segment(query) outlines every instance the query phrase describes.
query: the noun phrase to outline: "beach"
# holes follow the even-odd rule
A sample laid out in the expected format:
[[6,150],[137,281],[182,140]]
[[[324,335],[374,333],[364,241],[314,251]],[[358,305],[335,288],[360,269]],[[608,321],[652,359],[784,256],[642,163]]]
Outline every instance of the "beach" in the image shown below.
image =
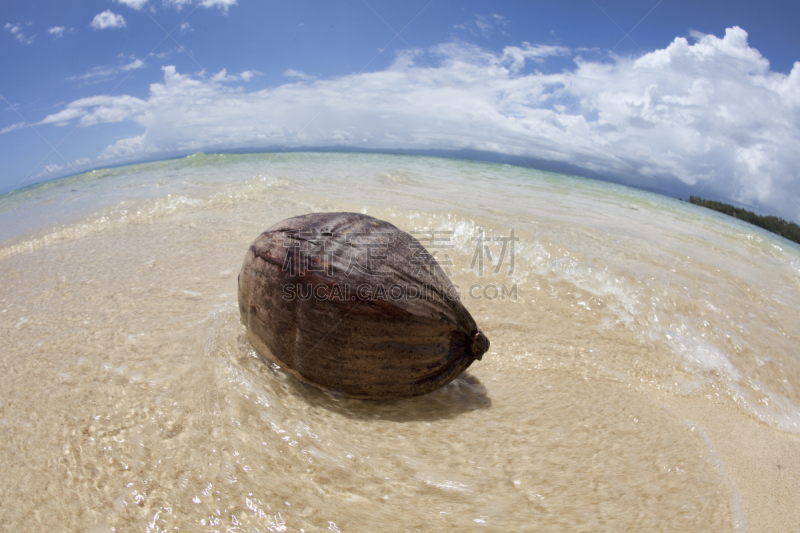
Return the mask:
[[[12,193],[0,200],[1,357],[0,521],[8,530],[123,531],[374,531],[377,523],[385,531],[789,531],[800,527],[800,509],[792,496],[800,485],[800,247],[758,229],[684,202],[607,183],[513,166],[413,156],[300,153],[205,155],[99,171]],[[264,230],[283,219],[307,212],[364,212],[414,234],[447,269],[468,310],[491,341],[491,349],[448,387],[408,400],[368,401],[345,399],[302,384],[258,355],[246,338],[237,305],[237,276],[249,244]]]

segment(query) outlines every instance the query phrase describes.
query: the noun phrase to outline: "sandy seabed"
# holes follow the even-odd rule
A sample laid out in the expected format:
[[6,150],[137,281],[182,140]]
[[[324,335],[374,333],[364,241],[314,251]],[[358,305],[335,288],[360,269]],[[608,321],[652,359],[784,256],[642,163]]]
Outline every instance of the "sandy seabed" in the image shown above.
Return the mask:
[[[649,195],[532,171],[461,162],[378,156],[330,155],[285,162],[259,174],[263,161],[244,158],[199,168],[210,175],[223,169],[247,178],[204,185],[203,190],[129,200],[67,223],[5,241],[0,249],[0,384],[0,522],[6,530],[121,531],[791,531],[800,528],[798,412],[800,369],[796,351],[800,284],[795,251],[677,203],[661,205]],[[341,399],[304,385],[262,360],[246,340],[236,304],[236,278],[246,249],[258,233],[282,218],[313,211],[360,211],[389,221],[405,231],[435,228],[448,235],[451,278],[462,290],[477,283],[517,286],[516,298],[473,298],[464,290],[465,304],[492,342],[491,350],[458,379],[436,393],[407,400],[376,402]],[[500,237],[513,227],[519,239],[513,272],[469,269],[479,228]],[[140,179],[158,183],[199,172],[195,160]]]

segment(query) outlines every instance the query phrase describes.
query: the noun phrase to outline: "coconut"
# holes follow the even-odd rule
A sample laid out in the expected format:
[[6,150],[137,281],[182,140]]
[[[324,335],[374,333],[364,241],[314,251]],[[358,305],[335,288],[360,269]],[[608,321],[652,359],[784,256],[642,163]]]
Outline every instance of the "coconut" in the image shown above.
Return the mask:
[[429,393],[449,383],[486,352],[490,343],[462,303],[457,290],[437,262],[417,239],[387,222],[363,214],[351,213],[314,213],[283,220],[259,235],[247,251],[239,277],[238,296],[241,318],[253,347],[263,356],[302,381],[354,398],[381,399],[408,397]]

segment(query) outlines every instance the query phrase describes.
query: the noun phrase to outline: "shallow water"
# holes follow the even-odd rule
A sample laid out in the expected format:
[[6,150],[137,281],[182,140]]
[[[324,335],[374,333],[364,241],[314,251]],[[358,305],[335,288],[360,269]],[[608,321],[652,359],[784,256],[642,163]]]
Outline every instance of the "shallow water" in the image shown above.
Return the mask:
[[[513,167],[430,158],[352,154],[289,154],[281,155],[203,156],[113,169],[20,191],[1,198],[0,307],[2,399],[0,405],[0,520],[8,530],[147,531],[304,531],[603,530],[728,531],[747,528],[738,485],[719,454],[721,443],[671,402],[671,397],[759,422],[765,434],[800,434],[800,363],[797,356],[800,297],[800,250],[789,242],[695,206],[610,184]],[[451,248],[437,249],[473,316],[492,342],[491,350],[455,382],[428,396],[393,402],[348,401],[303,385],[260,358],[246,340],[236,304],[236,278],[247,247],[260,232],[285,217],[317,211],[356,211],[382,218],[407,231],[437,230]],[[512,230],[519,241],[501,257],[503,240]],[[489,248],[475,257],[478,243]]]

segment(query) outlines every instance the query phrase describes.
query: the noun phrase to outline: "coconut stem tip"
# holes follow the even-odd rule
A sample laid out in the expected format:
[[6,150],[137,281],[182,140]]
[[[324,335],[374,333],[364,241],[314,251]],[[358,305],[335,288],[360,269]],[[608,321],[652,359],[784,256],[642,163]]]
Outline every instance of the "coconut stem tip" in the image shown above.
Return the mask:
[[483,355],[489,349],[490,343],[487,337],[483,333],[479,328],[473,336],[472,348],[472,352],[476,360],[481,360]]

